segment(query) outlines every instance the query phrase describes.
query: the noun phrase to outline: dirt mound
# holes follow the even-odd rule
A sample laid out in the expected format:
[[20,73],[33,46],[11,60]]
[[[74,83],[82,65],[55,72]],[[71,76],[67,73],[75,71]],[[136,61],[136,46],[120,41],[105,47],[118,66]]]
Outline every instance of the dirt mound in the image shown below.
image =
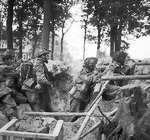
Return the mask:
[[25,120],[21,120],[18,122],[16,124],[17,131],[28,132],[44,133],[50,133],[48,132],[52,133],[56,125],[57,122],[58,121],[53,118],[47,117],[40,118],[42,117],[29,117]]
[[53,109],[53,111],[62,112],[64,112],[69,111],[70,107],[69,102],[69,95],[68,93],[71,87],[72,81],[73,80],[71,76],[67,74],[63,73],[56,75],[54,79],[56,80],[53,81],[54,87],[55,88],[51,90],[50,93],[51,104]]
[[[71,138],[73,138],[79,129],[84,119],[82,116],[81,118],[80,118],[76,121],[72,123],[68,122],[65,122],[64,125],[64,140],[71,140]],[[97,129],[93,131],[88,135],[83,138],[83,140],[98,140],[98,129]],[[83,134],[85,134],[96,122],[96,120],[92,118],[90,119],[89,120],[85,128],[84,129]]]
[[110,57],[103,57],[99,59],[98,60],[97,65],[108,65],[112,62],[112,58]]
[[[150,74],[150,65],[136,65],[134,72],[134,75],[146,75]],[[140,80],[133,80],[129,81],[129,84],[138,84],[142,86],[144,88],[148,85],[150,84],[150,80],[149,79],[147,80],[142,80],[138,79]],[[150,58],[149,58],[142,60],[139,62],[137,63],[150,63]]]
[[53,111],[60,112],[69,111],[70,106],[69,105],[69,97],[68,93],[70,89],[73,79],[73,78],[70,73],[71,69],[69,65],[61,61],[55,61],[49,60],[48,64],[47,65],[49,71],[49,75],[52,83],[53,83],[54,88],[49,92],[50,94],[51,103]]
[[23,112],[32,112],[32,110],[29,104],[21,104],[17,106],[17,111],[18,115],[17,113],[18,119],[22,120],[20,119],[26,119],[29,117]]
[[53,77],[58,74],[63,73],[68,73],[69,74],[70,73],[70,69],[69,68],[71,67],[67,66],[69,65],[61,61],[54,61],[50,60],[49,59],[48,64],[46,64],[47,67],[49,71],[52,75]]
[[[145,75],[150,74],[150,65],[137,65],[135,69],[135,73],[134,71],[135,75]],[[145,59],[138,63],[146,63],[144,64],[149,63],[150,63],[150,58],[146,58],[148,59]]]
[[2,114],[2,112],[0,112],[0,128],[1,128],[6,124],[8,123],[8,120],[5,115]]

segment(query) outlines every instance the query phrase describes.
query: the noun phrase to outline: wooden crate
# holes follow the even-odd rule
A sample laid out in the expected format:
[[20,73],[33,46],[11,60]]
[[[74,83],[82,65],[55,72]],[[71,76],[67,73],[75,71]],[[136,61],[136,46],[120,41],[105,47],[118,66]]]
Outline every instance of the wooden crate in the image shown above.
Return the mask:
[[42,139],[57,140],[63,140],[63,120],[58,120],[56,125],[52,134],[46,133],[48,134],[44,133],[41,133],[27,132],[14,131],[14,127],[16,123],[18,120],[19,119],[14,119],[12,120],[0,129],[0,140],[15,140],[15,136],[17,138],[26,139],[24,138],[38,139]]

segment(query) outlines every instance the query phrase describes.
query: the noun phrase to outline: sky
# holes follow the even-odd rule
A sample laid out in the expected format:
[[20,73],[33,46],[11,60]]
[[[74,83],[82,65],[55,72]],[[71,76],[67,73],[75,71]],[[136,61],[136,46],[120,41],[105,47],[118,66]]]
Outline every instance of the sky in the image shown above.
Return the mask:
[[[84,34],[84,30],[79,27],[81,26],[77,23],[74,23],[72,26],[72,27],[68,32],[65,37],[65,39],[68,43],[68,48],[74,59],[82,59],[83,57],[83,46]],[[148,37],[142,37],[138,39],[136,39],[131,42],[131,45],[128,51],[127,51],[131,57],[131,58],[136,59],[142,59],[149,58],[150,56],[150,36],[146,36]],[[89,44],[87,41],[86,43],[86,51],[85,56],[87,57],[96,56],[96,44]],[[102,46],[102,49],[103,51],[106,50],[106,52],[109,52],[109,47],[105,46]]]
[[[68,44],[68,48],[70,51],[73,57],[73,59],[83,59],[83,52],[84,36],[84,29],[81,29],[81,25],[82,23],[80,21],[81,20],[80,15],[82,14],[81,12],[82,4],[80,4],[76,5],[74,8],[70,9],[73,11],[71,11],[74,16],[75,21],[79,21],[80,22],[74,22],[73,24],[65,36],[65,40],[66,40]],[[86,47],[85,58],[88,57],[92,56],[96,56],[96,46],[97,48],[96,44],[93,44],[86,42]]]
[[[83,49],[84,33],[84,29],[81,29],[81,23],[79,22],[74,22],[72,26],[65,36],[65,40],[67,41],[68,45],[69,46],[67,46],[69,50],[72,55],[74,60],[79,59],[83,59]],[[131,42],[129,50],[127,51],[131,57],[131,58],[136,59],[142,59],[149,58],[150,56],[150,36],[146,36],[148,37],[141,37],[141,38],[130,41],[128,42]],[[96,55],[96,50],[97,44],[91,44],[87,42],[86,43],[86,48],[85,57],[91,57],[91,56],[95,57]],[[74,14],[75,19],[80,20],[77,18],[81,17],[79,15],[80,12],[81,14],[81,5],[77,5],[76,7],[72,9],[72,13]],[[107,53],[108,56],[109,54],[109,47],[107,46],[101,46],[103,51],[105,50]]]
[[138,39],[137,39],[132,43],[130,48],[129,48],[128,52],[133,59],[141,59],[150,58],[150,36],[146,36],[148,37],[142,37]]
[[[83,43],[84,39],[84,30],[79,27],[81,26],[77,23],[74,23],[72,26],[72,27],[67,33],[65,36],[65,40],[66,40],[68,44],[68,48],[72,55],[74,59],[82,59],[83,57],[83,47],[84,41]],[[94,45],[95,44],[91,44],[87,42],[86,43],[86,48],[85,57],[96,56],[96,44]]]

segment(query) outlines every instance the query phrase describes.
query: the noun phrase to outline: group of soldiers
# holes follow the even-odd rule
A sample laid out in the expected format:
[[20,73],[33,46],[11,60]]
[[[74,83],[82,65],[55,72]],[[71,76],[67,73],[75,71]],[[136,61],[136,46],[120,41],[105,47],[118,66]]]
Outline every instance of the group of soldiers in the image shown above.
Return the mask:
[[34,59],[34,63],[31,59],[26,62],[20,61],[16,61],[14,53],[12,50],[6,50],[1,56],[2,61],[0,64],[0,77],[1,75],[0,82],[0,103],[1,107],[0,108],[2,113],[10,120],[15,117],[16,118],[18,117],[17,110],[17,105],[22,104],[29,103],[33,111],[52,111],[51,106],[50,100],[48,92],[49,92],[49,88],[52,88],[52,85],[48,75],[48,70],[45,64],[46,63],[48,63],[49,55],[50,51],[45,49],[40,48],[37,52],[36,54],[36,58]]
[[[36,53],[34,61],[29,59],[27,62],[20,61],[16,61],[14,53],[12,50],[7,50],[1,55],[2,61],[0,64],[0,103],[2,110],[1,110],[6,116],[9,120],[17,116],[17,105],[22,104],[28,103],[31,107],[33,111],[42,111],[51,112],[53,111],[51,106],[50,95],[49,93],[53,87],[49,74],[48,70],[45,63],[48,63],[49,55],[50,51],[45,49],[40,48]],[[128,58],[128,54],[125,52],[115,52],[112,58],[112,62],[109,65],[104,71],[96,67],[98,60],[96,57],[91,57],[87,58],[84,62],[83,69],[79,73],[75,79],[73,86],[75,89],[73,93],[71,93],[70,100],[70,112],[83,112],[91,100],[93,95],[93,90],[97,83],[102,83],[101,77],[105,75],[128,75],[132,74],[134,67],[129,67],[127,64]],[[120,87],[126,84],[122,81],[109,81],[104,90],[102,96],[103,100],[108,100],[115,99],[117,103],[120,98],[121,93]],[[72,121],[73,121],[77,118],[73,118]]]
[[[94,96],[95,98],[94,91],[94,87],[96,87],[96,86],[99,82],[101,87],[104,83],[101,79],[102,76],[106,76],[125,75],[133,75],[134,73],[135,63],[132,64],[132,66],[128,65],[128,61],[131,60],[129,56],[126,52],[121,51],[119,52],[115,52],[113,56],[112,57],[112,62],[107,66],[105,70],[99,69],[97,66],[98,59],[94,57],[87,58],[84,62],[83,68],[82,69],[77,76],[74,81],[73,88],[75,89],[70,92],[71,95],[70,110],[72,112],[84,112],[87,106],[93,98]],[[114,99],[116,103],[118,103],[120,99],[121,93],[121,89],[120,87],[128,83],[122,80],[116,81],[109,80],[111,81],[107,81],[107,83],[103,91],[102,95],[102,99],[108,101]],[[77,118],[78,117],[73,117],[71,121],[75,121]]]

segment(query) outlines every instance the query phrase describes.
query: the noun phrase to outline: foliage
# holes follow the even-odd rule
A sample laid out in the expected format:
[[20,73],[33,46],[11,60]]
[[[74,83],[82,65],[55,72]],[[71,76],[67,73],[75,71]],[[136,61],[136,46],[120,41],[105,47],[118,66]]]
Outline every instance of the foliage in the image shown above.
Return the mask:
[[18,43],[19,33],[19,26],[18,28],[19,16],[21,15],[19,15],[21,8],[24,8],[23,9],[23,18],[22,16],[23,22],[22,20],[23,24],[23,35],[24,45],[26,45],[26,38],[27,38],[31,41],[35,42],[35,41],[40,39],[40,37],[42,29],[42,18],[43,10],[40,4],[36,3],[34,3],[34,0],[27,0],[29,1],[25,0],[27,1],[23,2],[22,7],[21,6],[20,2],[18,1],[14,1],[16,2],[15,6],[16,5],[14,9],[15,14],[14,19],[14,23],[17,27],[15,31],[14,32],[14,36],[15,34],[14,38],[16,43]]
[[54,17],[58,17],[56,19],[56,28],[59,29],[57,30],[61,32],[61,47],[60,56],[60,60],[63,60],[63,43],[65,34],[68,32],[72,25],[74,21],[73,17],[72,19],[72,15],[70,11],[70,10],[74,3],[72,0],[71,1],[69,0],[62,0],[57,7],[57,12],[55,12],[57,16]]
[[72,15],[70,11],[70,10],[73,5],[73,1],[70,1],[62,0],[62,2],[58,5],[59,7],[60,8],[56,10],[60,13],[57,13],[58,17],[57,15],[57,27],[61,29],[62,28],[63,28],[67,27],[68,23],[67,20],[71,20],[72,21],[73,20]]
[[[88,0],[87,3],[88,3],[86,9],[87,7],[88,11],[92,16],[91,20],[90,21],[91,25],[95,26],[98,24],[107,32],[103,32],[103,35],[106,37],[108,35],[109,35],[110,28],[107,27],[113,27],[117,26],[119,29],[120,24],[122,24],[122,35],[120,36],[123,36],[127,34],[132,34],[136,37],[140,37],[141,35],[145,35],[148,33],[149,27],[149,18],[147,18],[150,14],[150,3],[146,0]],[[128,44],[129,45],[126,41],[122,40],[122,43],[125,48],[128,48]],[[106,36],[104,34],[107,34]],[[146,22],[146,26],[145,24]]]

